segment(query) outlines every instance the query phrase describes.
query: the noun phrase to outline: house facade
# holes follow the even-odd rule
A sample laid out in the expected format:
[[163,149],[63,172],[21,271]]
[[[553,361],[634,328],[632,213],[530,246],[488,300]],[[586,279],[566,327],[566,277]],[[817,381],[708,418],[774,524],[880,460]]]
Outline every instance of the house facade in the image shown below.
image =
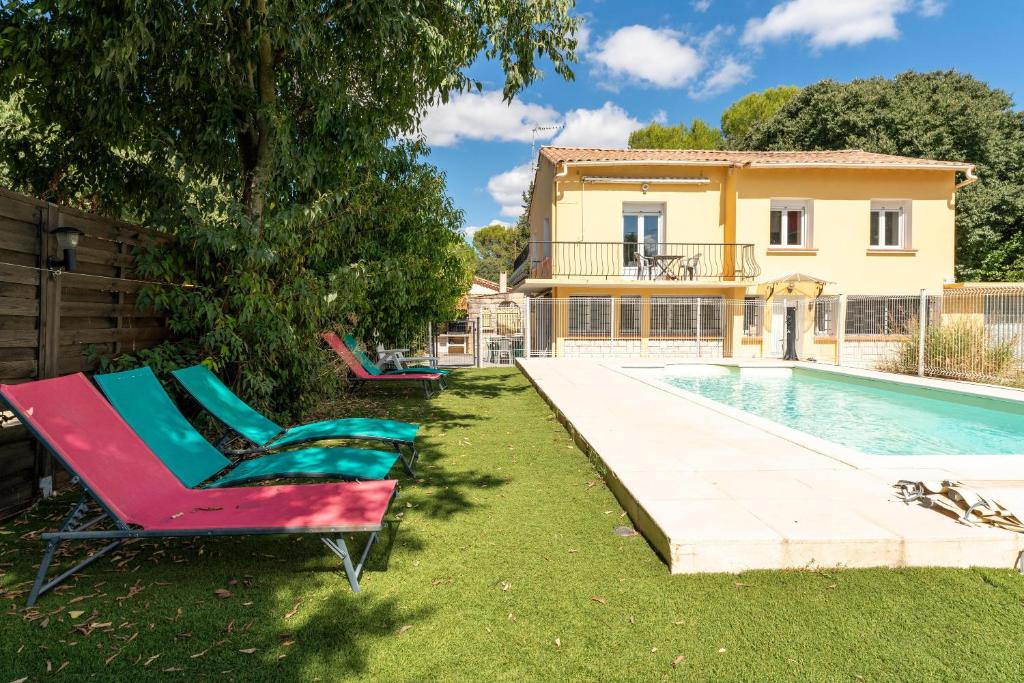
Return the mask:
[[[969,163],[907,158],[852,150],[817,152],[762,152],[608,149],[544,147],[540,151],[529,215],[532,239],[518,259],[510,285],[537,300],[550,300],[551,318],[537,320],[551,332],[536,339],[554,355],[612,351],[641,356],[670,355],[778,356],[783,352],[785,319],[796,328],[797,351],[802,358],[832,353],[838,336],[873,337],[898,328],[898,318],[918,314],[918,309],[873,311],[871,296],[906,295],[910,308],[922,290],[938,295],[954,275],[955,191],[976,179]],[[835,329],[836,319],[847,320],[844,330]]]

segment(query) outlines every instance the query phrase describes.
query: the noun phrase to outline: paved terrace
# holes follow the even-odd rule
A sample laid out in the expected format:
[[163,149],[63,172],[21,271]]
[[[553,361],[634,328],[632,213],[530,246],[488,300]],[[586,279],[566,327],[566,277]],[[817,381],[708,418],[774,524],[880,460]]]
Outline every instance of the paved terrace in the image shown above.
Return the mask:
[[608,484],[639,530],[668,562],[673,573],[712,572],[814,567],[987,566],[1012,568],[1024,546],[1024,536],[1007,531],[965,526],[935,511],[897,501],[892,484],[900,479],[1024,479],[1024,456],[959,456],[862,456],[852,463],[797,444],[733,417],[623,374],[617,367],[665,364],[574,359],[522,359],[519,365],[595,460],[606,467]]

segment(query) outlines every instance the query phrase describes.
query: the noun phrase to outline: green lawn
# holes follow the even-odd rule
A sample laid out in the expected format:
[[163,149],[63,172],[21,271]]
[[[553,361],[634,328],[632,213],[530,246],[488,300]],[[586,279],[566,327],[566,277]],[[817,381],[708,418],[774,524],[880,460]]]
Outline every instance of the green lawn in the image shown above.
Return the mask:
[[360,676],[384,680],[695,680],[1006,680],[1019,677],[1024,653],[1024,579],[1009,570],[882,570],[751,572],[740,575],[673,576],[640,536],[621,538],[612,529],[629,522],[592,467],[529,384],[513,369],[456,372],[449,390],[428,403],[414,393],[373,391],[323,407],[323,414],[385,415],[426,424],[418,481],[403,481],[393,536],[376,551],[359,596],[351,593],[335,558],[315,538],[229,539],[130,544],[112,559],[102,560],[66,589],[44,596],[35,610],[24,611],[23,598],[42,547],[32,532],[55,524],[72,500],[67,494],[0,528],[0,591],[8,604],[0,618],[0,683],[25,677],[34,680],[128,679],[329,680]]

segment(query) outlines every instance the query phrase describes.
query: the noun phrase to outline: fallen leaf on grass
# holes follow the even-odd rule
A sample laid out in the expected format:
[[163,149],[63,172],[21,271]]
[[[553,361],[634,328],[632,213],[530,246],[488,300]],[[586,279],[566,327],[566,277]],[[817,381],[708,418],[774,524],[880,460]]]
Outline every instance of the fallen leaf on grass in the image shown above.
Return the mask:
[[298,613],[302,600],[299,600],[294,606],[292,610],[285,614],[284,618],[287,620],[293,617]]
[[727,649],[723,647],[721,648],[719,648],[718,653],[721,654],[726,653],[727,651]]
[[559,648],[561,647],[561,643],[560,638],[557,638],[557,636],[554,642],[557,648]]
[[397,634],[400,635],[404,634],[406,632],[412,628],[412,626],[407,624],[408,625],[404,625],[398,630]]
[[214,593],[218,598],[223,599],[231,598],[233,595],[233,593],[226,589],[221,588],[216,590],[215,588]]
[[74,610],[67,613],[70,619],[76,620],[83,615],[85,611],[78,610]]
[[154,655],[148,658],[142,666],[147,667],[162,655],[162,653],[159,654],[155,655]]
[[603,605],[607,604],[607,599],[601,596],[597,595],[592,595],[590,598],[591,601],[599,603]]
[[170,667],[162,670],[162,672],[167,673],[176,672],[180,672],[184,670],[184,669],[177,667]]
[[240,649],[239,652],[243,654],[249,655],[254,654],[257,650],[257,648],[247,648],[243,649]]
[[672,660],[671,664],[672,668],[677,668],[684,660],[684,655],[678,655]]

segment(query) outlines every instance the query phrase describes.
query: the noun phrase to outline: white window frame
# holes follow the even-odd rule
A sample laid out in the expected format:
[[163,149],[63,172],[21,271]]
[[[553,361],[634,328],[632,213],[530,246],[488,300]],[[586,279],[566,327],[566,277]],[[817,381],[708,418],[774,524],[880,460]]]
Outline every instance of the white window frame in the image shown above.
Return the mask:
[[[906,250],[910,248],[910,224],[911,204],[910,200],[892,199],[886,200],[871,200],[871,213],[869,217],[869,249],[874,250]],[[898,243],[894,245],[880,244],[872,244],[871,236],[870,220],[875,214],[879,214],[879,242],[884,242],[885,233],[884,212],[899,211]]]
[[[768,249],[812,249],[812,202],[805,199],[796,199],[776,198],[771,200],[769,218]],[[801,214],[800,239],[798,243],[792,244],[787,243],[788,235],[784,220],[781,226],[781,244],[771,244],[771,213],[776,211],[785,212],[799,210]]]
[[[741,336],[748,339],[755,338],[759,338],[763,337],[764,323],[765,301],[763,296],[757,295],[746,295],[743,300],[743,309],[742,332]],[[748,320],[751,321],[751,326],[748,326]]]
[[[655,244],[659,245],[664,242],[665,222],[665,203],[622,203],[622,218],[635,215],[638,219],[638,251],[643,244],[644,217],[653,215],[657,216],[657,223]],[[623,273],[624,277],[636,277],[638,268],[623,264]],[[621,240],[625,249],[624,225],[620,225]]]

